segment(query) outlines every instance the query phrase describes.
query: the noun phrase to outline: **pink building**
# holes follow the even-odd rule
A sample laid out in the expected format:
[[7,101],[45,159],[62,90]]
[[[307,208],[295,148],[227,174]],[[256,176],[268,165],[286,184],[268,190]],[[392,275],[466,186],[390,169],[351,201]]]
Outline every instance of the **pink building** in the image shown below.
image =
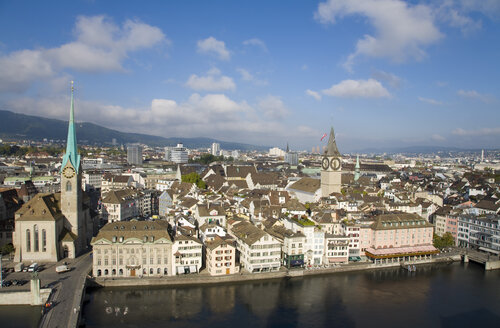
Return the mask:
[[370,239],[363,241],[363,245],[371,245],[365,249],[365,255],[376,263],[391,263],[405,261],[413,261],[427,259],[437,251],[433,246],[433,225],[428,222],[417,214],[399,213],[385,214],[378,216],[370,227],[372,233],[364,234]]

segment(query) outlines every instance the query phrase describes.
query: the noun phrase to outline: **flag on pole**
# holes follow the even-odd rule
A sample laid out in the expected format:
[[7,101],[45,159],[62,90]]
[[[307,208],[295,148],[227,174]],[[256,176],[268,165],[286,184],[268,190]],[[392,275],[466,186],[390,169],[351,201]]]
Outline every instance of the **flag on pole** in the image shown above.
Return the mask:
[[327,133],[324,133],[320,140],[320,141],[324,141],[323,140],[327,135]]

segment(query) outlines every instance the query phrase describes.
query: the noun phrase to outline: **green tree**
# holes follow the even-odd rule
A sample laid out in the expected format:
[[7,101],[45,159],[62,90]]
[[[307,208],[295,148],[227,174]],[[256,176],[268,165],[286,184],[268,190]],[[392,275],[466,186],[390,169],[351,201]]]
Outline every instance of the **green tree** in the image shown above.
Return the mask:
[[444,236],[439,236],[435,234],[434,233],[433,240],[433,244],[435,248],[442,249],[447,247],[451,247],[455,245],[455,241],[453,235],[448,232],[443,235]]
[[13,253],[15,249],[12,243],[10,243],[3,246],[0,251],[1,251],[2,255],[7,255]]
[[200,177],[196,172],[193,172],[182,176],[182,182],[194,183],[195,184],[201,189],[206,189],[206,184]]

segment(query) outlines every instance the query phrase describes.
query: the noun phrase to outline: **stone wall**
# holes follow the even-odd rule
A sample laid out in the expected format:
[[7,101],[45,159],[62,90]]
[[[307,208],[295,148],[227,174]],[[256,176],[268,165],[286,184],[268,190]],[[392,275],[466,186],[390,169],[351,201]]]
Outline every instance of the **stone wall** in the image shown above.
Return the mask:
[[[0,294],[0,305],[32,305],[32,298],[31,291],[2,291]],[[46,302],[52,290],[52,289],[48,288],[40,289],[40,303],[43,304]]]

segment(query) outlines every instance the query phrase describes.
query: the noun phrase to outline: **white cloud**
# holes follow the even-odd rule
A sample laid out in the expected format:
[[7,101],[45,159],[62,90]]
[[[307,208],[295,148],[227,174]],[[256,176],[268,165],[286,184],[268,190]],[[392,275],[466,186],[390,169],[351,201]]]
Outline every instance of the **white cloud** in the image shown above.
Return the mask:
[[481,94],[474,90],[460,90],[456,93],[460,96],[466,98],[475,99],[481,101],[485,103],[490,103],[494,101],[494,97],[489,95]]
[[366,80],[345,80],[335,85],[328,89],[322,90],[322,93],[329,96],[349,98],[376,98],[391,97],[390,93],[385,89],[379,81],[372,79]]
[[500,135],[500,127],[497,127],[493,128],[482,128],[474,130],[466,130],[459,128],[455,129],[455,130],[451,132],[455,135],[462,136],[493,136]]
[[446,139],[442,136],[438,134],[433,134],[431,137],[432,140],[435,141],[445,141]]
[[33,82],[43,80],[60,79],[66,68],[88,72],[119,71],[124,70],[122,64],[132,51],[153,47],[158,44],[170,42],[160,29],[138,21],[126,20],[121,27],[112,22],[104,16],[95,16],[91,17],[79,16],[76,21],[74,31],[76,40],[53,48],[33,50],[23,50],[11,53],[0,57],[0,90],[7,91],[24,92]]
[[425,5],[411,5],[400,0],[381,0],[377,1],[367,0],[350,1],[346,0],[330,0],[320,3],[314,17],[323,24],[334,24],[336,20],[348,16],[361,16],[366,17],[375,30],[375,35],[367,34],[357,42],[355,51],[349,55],[344,65],[346,69],[351,70],[355,58],[360,55],[379,58],[387,57],[399,62],[412,58],[419,60],[425,56],[424,48],[440,39],[442,35],[434,23],[432,9]]
[[401,78],[397,76],[394,74],[386,72],[380,70],[376,70],[372,72],[372,77],[375,79],[383,81],[390,85],[390,86],[394,88],[398,88],[401,86],[402,82]]
[[320,99],[321,101],[321,94],[320,96],[319,92],[313,91],[309,89],[307,89],[306,92],[306,94],[314,98],[319,101]]
[[[232,141],[261,144],[269,144],[273,139],[294,136],[295,132],[291,130],[275,118],[280,115],[274,115],[284,107],[280,101],[276,102],[278,109],[269,107],[269,116],[256,115],[256,110],[245,101],[237,101],[223,94],[213,94],[201,95],[194,93],[187,100],[180,102],[170,99],[155,98],[151,101],[151,105],[145,108],[130,108],[99,102],[79,100],[77,93],[75,103],[75,117],[78,122],[92,122],[110,128],[128,132],[141,133],[170,137],[209,137]],[[69,97],[60,97],[56,98],[21,98],[4,105],[17,112],[67,120],[69,115],[68,111]],[[264,106],[271,103],[267,97],[261,102]]]
[[242,68],[238,68],[237,71],[238,72],[240,73],[242,80],[247,81],[253,82],[256,85],[260,86],[264,86],[268,84],[269,83],[265,80],[262,80],[257,78],[247,70]]
[[247,45],[255,46],[261,48],[264,52],[268,52],[268,50],[266,44],[261,40],[257,38],[254,38],[250,39],[243,41],[243,44],[249,46]]
[[197,41],[197,51],[201,53],[213,53],[217,55],[221,60],[229,60],[231,55],[229,51],[226,49],[225,42],[221,41],[218,40],[211,36],[206,39]]
[[206,76],[199,76],[195,74],[191,75],[185,85],[190,88],[196,90],[212,91],[216,91],[235,90],[236,86],[232,78],[227,76],[220,76],[221,73],[219,69],[213,68],[208,71]]
[[422,102],[423,102],[434,105],[443,105],[443,102],[433,99],[429,98],[419,97],[417,98]]
[[258,106],[262,111],[266,117],[276,119],[280,119],[285,117],[288,111],[280,97],[269,95],[259,101]]

